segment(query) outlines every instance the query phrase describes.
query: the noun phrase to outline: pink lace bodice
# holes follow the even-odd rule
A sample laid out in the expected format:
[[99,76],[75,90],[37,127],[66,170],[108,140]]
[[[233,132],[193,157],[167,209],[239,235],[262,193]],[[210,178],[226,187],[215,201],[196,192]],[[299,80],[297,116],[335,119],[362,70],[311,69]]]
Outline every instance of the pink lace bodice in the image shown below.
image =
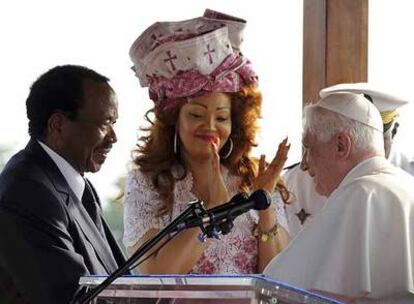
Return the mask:
[[[171,214],[157,218],[155,215],[162,203],[149,178],[138,170],[133,170],[129,175],[126,183],[124,209],[124,236],[123,240],[126,247],[133,246],[150,228],[162,229],[181,213],[187,206],[188,202],[195,200],[195,195],[191,192],[193,181],[190,173],[182,180],[176,182],[174,192],[175,204]],[[258,221],[258,211],[251,210],[235,219],[232,231],[218,240],[213,240],[192,270],[191,273],[210,274],[257,273],[257,265],[258,245],[257,240],[253,235],[253,230]],[[286,218],[283,203],[278,193],[273,193],[272,201],[276,206],[277,217],[280,224],[287,230]],[[223,169],[223,177],[228,187],[229,196],[233,196],[238,192],[239,178],[229,174],[227,169]]]

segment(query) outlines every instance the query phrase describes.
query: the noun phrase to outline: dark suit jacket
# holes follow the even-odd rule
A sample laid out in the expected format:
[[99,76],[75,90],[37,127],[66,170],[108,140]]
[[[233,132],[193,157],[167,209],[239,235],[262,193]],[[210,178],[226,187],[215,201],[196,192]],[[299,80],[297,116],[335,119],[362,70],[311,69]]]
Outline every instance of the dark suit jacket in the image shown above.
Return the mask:
[[[78,285],[79,278],[84,275],[93,274],[110,274],[126,260],[103,218],[106,240],[99,232],[86,210],[70,188],[57,166],[35,139],[31,139],[25,149],[11,157],[0,177],[0,303],[24,303],[23,298],[29,303],[67,303],[82,292]],[[7,289],[7,293],[3,293],[3,289]]]

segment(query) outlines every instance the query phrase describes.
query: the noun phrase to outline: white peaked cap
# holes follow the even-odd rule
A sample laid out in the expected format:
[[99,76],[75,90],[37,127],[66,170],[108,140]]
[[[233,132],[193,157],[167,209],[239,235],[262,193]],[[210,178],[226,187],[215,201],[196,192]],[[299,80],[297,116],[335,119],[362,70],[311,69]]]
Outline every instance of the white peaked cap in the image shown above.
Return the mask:
[[336,113],[337,113],[371,127],[383,133],[383,122],[380,114],[377,108],[366,98],[362,94],[358,94],[346,92],[335,92],[327,95],[321,99],[314,105]]
[[322,89],[319,94],[321,98],[323,98],[332,93],[337,92],[349,92],[368,95],[372,100],[372,101],[381,113],[385,112],[394,111],[398,108],[408,103],[408,101],[394,95],[389,94],[384,92],[380,89],[375,87],[369,83],[362,82],[360,83],[344,83],[335,85]]

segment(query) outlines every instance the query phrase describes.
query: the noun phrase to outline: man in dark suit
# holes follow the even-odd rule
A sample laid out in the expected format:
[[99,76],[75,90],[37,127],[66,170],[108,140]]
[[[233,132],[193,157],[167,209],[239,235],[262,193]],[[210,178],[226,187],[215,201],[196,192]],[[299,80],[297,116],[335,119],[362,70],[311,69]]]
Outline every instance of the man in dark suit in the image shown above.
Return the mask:
[[67,65],[53,68],[41,76],[32,86],[26,102],[29,125],[30,140],[25,149],[19,152],[10,159],[0,176],[0,287],[0,303],[68,303],[84,292],[78,285],[79,278],[84,275],[93,274],[107,275],[114,271],[125,261],[123,253],[118,246],[102,216],[98,196],[89,181],[83,177],[85,172],[97,172],[105,160],[112,146],[117,140],[113,127],[118,117],[116,96],[106,77],[84,67]]

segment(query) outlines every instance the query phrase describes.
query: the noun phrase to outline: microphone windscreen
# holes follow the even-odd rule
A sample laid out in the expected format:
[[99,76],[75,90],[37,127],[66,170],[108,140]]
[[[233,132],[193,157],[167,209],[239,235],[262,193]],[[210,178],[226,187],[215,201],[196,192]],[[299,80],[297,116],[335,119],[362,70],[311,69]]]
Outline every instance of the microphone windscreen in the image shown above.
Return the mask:
[[237,203],[247,200],[249,197],[247,193],[245,192],[240,192],[238,193],[232,197],[231,202]]
[[258,210],[263,210],[267,209],[270,205],[271,203],[271,199],[269,193],[265,190],[260,189],[258,190],[257,190],[251,194],[249,200],[254,201],[255,203],[253,209]]
[[233,206],[236,206],[243,202],[247,201],[249,198],[248,194],[245,192],[240,192],[233,196],[229,202],[212,208],[208,210],[209,212],[216,213],[222,211],[226,211]]

